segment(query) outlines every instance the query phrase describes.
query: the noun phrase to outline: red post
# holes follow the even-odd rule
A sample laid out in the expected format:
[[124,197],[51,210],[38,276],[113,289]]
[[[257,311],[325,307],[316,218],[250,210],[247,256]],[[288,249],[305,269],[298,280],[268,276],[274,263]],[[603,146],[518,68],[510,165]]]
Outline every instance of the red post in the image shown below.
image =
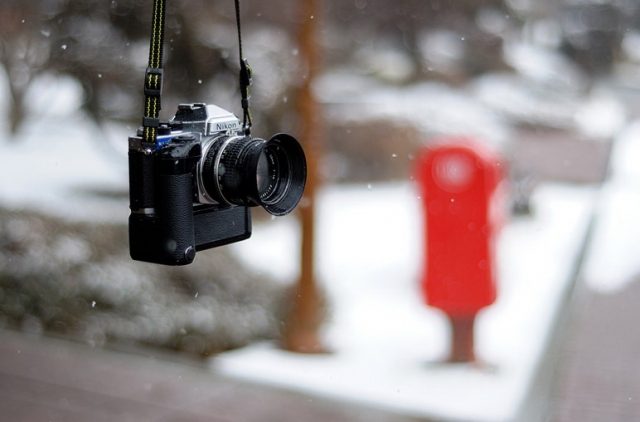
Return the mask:
[[452,333],[450,362],[475,362],[473,327],[476,315],[481,309],[490,305],[495,301],[497,293],[495,277],[495,237],[501,222],[498,187],[503,178],[503,164],[498,154],[484,145],[465,138],[455,138],[424,149],[419,156],[416,174],[425,215],[425,267],[421,282],[427,305],[442,309],[450,319]]

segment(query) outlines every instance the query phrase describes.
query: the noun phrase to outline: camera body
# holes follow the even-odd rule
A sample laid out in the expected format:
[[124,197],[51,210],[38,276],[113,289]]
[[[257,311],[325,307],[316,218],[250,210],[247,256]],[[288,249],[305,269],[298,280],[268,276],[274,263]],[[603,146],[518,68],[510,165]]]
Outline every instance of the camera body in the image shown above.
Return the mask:
[[306,179],[306,161],[301,147],[291,135],[277,134],[267,141],[245,135],[240,122],[233,114],[216,106],[202,103],[180,104],[174,118],[169,122],[160,124],[156,143],[145,143],[140,128],[136,136],[129,137],[130,216],[129,221],[130,254],[133,259],[167,265],[185,265],[194,261],[196,252],[249,238],[251,234],[251,207],[260,205],[273,215],[285,215],[294,208],[302,196]]

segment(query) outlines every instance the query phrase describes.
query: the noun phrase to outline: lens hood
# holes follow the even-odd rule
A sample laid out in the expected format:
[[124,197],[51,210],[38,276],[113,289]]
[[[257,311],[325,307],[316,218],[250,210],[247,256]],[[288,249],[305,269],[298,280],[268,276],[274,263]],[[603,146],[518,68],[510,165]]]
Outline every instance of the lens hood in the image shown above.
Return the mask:
[[291,135],[281,133],[275,135],[263,144],[257,161],[254,165],[255,155],[252,159],[252,165],[255,169],[256,179],[256,191],[259,205],[272,215],[280,216],[290,213],[296,206],[302,197],[306,181],[306,159],[302,148],[298,141]]

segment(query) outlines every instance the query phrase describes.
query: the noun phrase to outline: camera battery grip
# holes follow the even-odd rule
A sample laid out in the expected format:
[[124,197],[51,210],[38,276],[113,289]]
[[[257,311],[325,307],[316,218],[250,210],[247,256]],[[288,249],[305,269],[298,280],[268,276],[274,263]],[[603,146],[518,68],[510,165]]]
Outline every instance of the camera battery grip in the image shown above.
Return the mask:
[[130,255],[135,260],[168,265],[188,265],[195,259],[196,251],[202,250],[246,239],[251,236],[251,216],[249,207],[217,204],[194,204],[194,171],[202,154],[201,145],[197,137],[191,134],[177,136],[156,150],[147,149],[139,147],[140,138],[132,138],[129,154],[131,214],[129,218],[129,231]]
[[[129,218],[130,255],[135,260],[167,265],[186,265],[194,261],[195,252],[247,239],[251,236],[251,220],[250,207],[232,207],[203,206],[195,208],[192,214],[194,243],[195,248],[191,249],[187,245],[190,241],[179,238],[167,238],[165,224],[154,214],[149,215],[132,213]],[[179,243],[182,249],[178,249]]]

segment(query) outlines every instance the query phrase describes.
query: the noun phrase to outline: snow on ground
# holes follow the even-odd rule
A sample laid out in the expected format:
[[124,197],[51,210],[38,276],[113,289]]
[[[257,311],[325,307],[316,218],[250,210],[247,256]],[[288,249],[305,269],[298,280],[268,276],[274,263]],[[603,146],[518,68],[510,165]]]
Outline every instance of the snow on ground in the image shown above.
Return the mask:
[[464,90],[453,88],[438,82],[427,82],[401,87],[385,85],[372,78],[364,77],[348,70],[331,71],[319,79],[315,87],[319,100],[326,105],[327,118],[333,121],[344,122],[386,120],[404,123],[418,129],[426,135],[463,135],[472,136],[494,144],[497,149],[501,149],[509,141],[511,134],[508,124],[475,95],[471,95]]
[[594,239],[588,252],[584,272],[584,277],[590,286],[599,292],[618,292],[640,274],[640,259],[638,253],[640,247],[640,187],[640,121],[636,121],[628,126],[615,141],[611,159],[611,177],[603,186],[601,197],[598,204],[597,213],[598,218],[594,233]]
[[[0,153],[4,163],[0,168],[0,204],[5,207],[33,209],[73,220],[126,222],[128,215],[128,198],[123,198],[122,194],[128,194],[128,179],[126,155],[127,147],[127,138],[136,129],[109,124],[103,132],[79,109],[83,95],[78,83],[70,77],[57,77],[45,74],[34,82],[27,95],[28,117],[14,138],[8,137],[8,124],[4,118],[0,118]],[[9,105],[5,77],[0,69],[0,116],[6,116]],[[119,198],[99,196],[97,192],[120,194]]]
[[[512,220],[502,232],[499,243],[500,297],[497,303],[481,314],[477,323],[477,352],[485,367],[439,364],[448,352],[448,327],[442,313],[423,305],[418,288],[422,251],[421,240],[422,226],[420,205],[413,184],[402,183],[386,185],[337,187],[324,189],[319,199],[317,256],[320,280],[328,295],[333,313],[324,331],[325,344],[335,353],[316,356],[298,355],[283,351],[270,344],[263,344],[223,354],[212,362],[213,369],[222,373],[317,394],[389,408],[410,415],[481,421],[511,421],[519,410],[537,366],[543,357],[548,334],[572,274],[572,268],[584,240],[595,197],[595,189],[555,185],[542,186],[533,197],[535,217]],[[233,245],[246,264],[288,280],[296,278],[297,227],[294,220],[280,220],[256,227],[251,241]]]
[[[19,139],[0,141],[0,148],[3,164],[0,168],[0,204],[5,207],[31,209],[74,220],[93,221],[109,221],[126,223],[128,215],[128,174],[126,164],[126,153],[119,154],[105,144],[104,135],[99,132],[93,123],[80,112],[62,118],[49,117],[29,120],[19,134]],[[126,150],[127,129],[113,127],[113,133],[121,138]],[[118,166],[116,160],[123,161]]]
[[[0,166],[0,199],[3,206],[14,208],[27,208],[74,220],[127,222],[128,213],[128,198],[112,199],[101,197],[96,193],[102,192],[125,195],[128,191],[128,176],[125,168],[121,171],[103,156],[112,153],[99,146],[99,141],[88,140],[90,124],[77,118],[70,118],[64,123],[69,126],[62,130],[55,126],[61,123],[55,120],[46,120],[33,125],[25,132],[26,141],[2,145],[2,155],[5,165]],[[122,160],[127,160],[123,154]]]

